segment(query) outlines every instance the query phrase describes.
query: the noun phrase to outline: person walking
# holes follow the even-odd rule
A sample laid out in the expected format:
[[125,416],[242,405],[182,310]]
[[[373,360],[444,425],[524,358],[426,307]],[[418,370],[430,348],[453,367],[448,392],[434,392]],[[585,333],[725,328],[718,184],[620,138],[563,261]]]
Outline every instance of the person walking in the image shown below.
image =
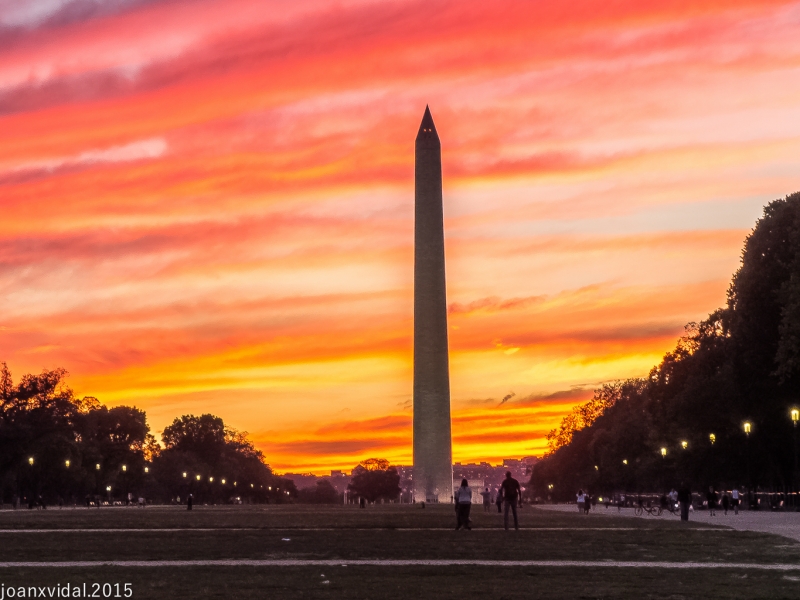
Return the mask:
[[585,496],[583,491],[582,489],[576,494],[577,502],[577,506],[579,513],[583,513],[584,511]]
[[455,529],[459,530],[462,526],[469,530],[471,528],[469,524],[469,516],[472,500],[472,491],[468,484],[467,479],[462,479],[461,485],[456,492],[456,508],[457,524]]
[[518,523],[517,504],[521,495],[521,490],[519,482],[513,478],[511,472],[507,470],[506,478],[501,485],[502,496],[504,505],[504,526],[507,531],[509,528],[508,521],[509,509],[513,514],[515,531],[519,529]]
[[187,510],[191,511],[192,510],[193,502],[193,494],[189,494],[187,500]]
[[711,517],[715,516],[715,512],[717,501],[717,495],[715,491],[713,486],[709,486],[709,490],[706,495],[707,499],[709,513]]
[[689,515],[689,509],[692,499],[692,495],[688,486],[682,481],[677,494],[677,498],[681,508],[681,521],[688,521]]
[[731,494],[732,498],[732,502],[735,515],[738,515],[739,509],[740,500],[740,496],[738,488],[734,487]]
[[483,506],[484,512],[490,512],[491,502],[491,493],[488,487],[484,491],[480,493],[483,499]]
[[724,515],[727,515],[730,503],[730,499],[727,493],[728,492],[723,491],[723,496],[722,494],[721,502],[724,513]]
[[591,507],[591,503],[592,499],[587,490],[584,495],[584,515],[588,515]]

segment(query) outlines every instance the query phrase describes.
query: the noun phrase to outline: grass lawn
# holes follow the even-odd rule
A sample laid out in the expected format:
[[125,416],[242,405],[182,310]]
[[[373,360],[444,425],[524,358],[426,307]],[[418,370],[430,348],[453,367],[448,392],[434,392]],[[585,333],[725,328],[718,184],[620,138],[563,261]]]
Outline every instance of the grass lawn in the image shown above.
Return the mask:
[[[197,507],[191,513],[178,507],[112,508],[88,510],[0,511],[0,530],[0,546],[0,562],[139,560],[257,559],[435,559],[717,562],[800,564],[800,543],[771,535],[682,523],[673,517],[635,519],[551,512],[527,507],[520,511],[521,531],[504,531],[499,514],[473,511],[473,531],[453,531],[455,517],[451,506],[382,505],[363,510],[353,507],[285,506]],[[493,600],[520,598],[800,598],[800,571],[760,571],[753,569],[671,569],[647,568],[454,566],[339,566],[331,567],[261,567],[239,566],[42,568],[0,568],[0,586],[131,582],[135,598],[191,597],[196,598],[460,598],[480,592]],[[45,532],[21,531],[37,529],[58,530]],[[101,532],[75,529],[113,529]]]

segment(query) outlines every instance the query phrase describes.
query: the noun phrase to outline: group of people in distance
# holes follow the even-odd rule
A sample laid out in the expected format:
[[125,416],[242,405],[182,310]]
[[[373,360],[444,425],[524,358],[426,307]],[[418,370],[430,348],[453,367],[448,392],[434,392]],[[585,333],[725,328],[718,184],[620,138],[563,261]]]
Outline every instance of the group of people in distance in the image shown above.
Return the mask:
[[576,495],[578,511],[581,513],[588,515],[592,504],[592,498],[588,492],[584,492],[581,488]]
[[[509,511],[513,514],[514,529],[519,530],[517,508],[521,500],[521,490],[519,482],[514,478],[509,470],[498,491],[496,503],[499,512],[504,511],[504,529],[509,530]],[[472,503],[472,490],[469,486],[467,480],[463,479],[455,494],[455,507],[457,519],[456,530],[463,528],[471,529],[469,516]],[[483,499],[484,512],[489,512],[491,505],[491,493],[488,487],[481,495]]]
[[[726,516],[729,509],[734,509],[734,514],[738,514],[740,499],[739,489],[735,488],[733,489],[730,496],[723,490],[721,501],[713,485],[709,486],[709,490],[706,494],[707,507],[710,515],[715,517],[719,502]],[[669,493],[668,498],[672,503],[672,507],[679,503],[681,512],[681,520],[688,521],[690,507],[692,503],[692,494],[688,486],[682,482],[678,491],[673,490]]]

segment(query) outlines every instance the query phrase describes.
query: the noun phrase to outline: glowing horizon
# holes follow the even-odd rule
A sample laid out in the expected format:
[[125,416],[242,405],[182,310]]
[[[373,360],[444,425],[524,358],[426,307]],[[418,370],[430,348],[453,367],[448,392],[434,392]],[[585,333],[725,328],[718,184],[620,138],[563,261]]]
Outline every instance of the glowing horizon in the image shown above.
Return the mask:
[[339,3],[238,0],[97,0],[13,0],[0,5],[0,357],[15,375],[63,366],[77,395],[144,408],[156,434],[180,414],[212,412],[251,436],[276,471],[346,470],[372,455],[410,464],[414,136],[428,103],[442,141],[451,365],[454,461],[467,462],[541,454],[545,435],[570,408],[607,380],[646,375],[683,333],[683,326],[722,306],[743,242],[767,202],[800,189],[796,166],[800,150],[800,1],[768,0],[617,2],[581,1],[566,8],[554,3],[347,0]]

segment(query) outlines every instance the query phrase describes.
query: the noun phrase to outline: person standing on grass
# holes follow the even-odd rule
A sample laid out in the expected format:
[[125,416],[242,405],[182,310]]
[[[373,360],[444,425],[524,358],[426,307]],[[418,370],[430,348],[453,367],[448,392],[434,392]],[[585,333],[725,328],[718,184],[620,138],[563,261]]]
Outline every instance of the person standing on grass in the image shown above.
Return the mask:
[[455,529],[459,530],[462,526],[469,530],[471,528],[469,524],[469,516],[472,500],[472,491],[468,484],[467,479],[462,479],[461,485],[456,492],[456,506],[457,524]]
[[692,496],[690,489],[684,482],[681,482],[677,497],[681,508],[681,521],[688,521],[689,515],[689,508],[691,504]]
[[731,494],[732,498],[732,502],[735,515],[738,515],[739,510],[740,496],[738,488],[734,487]]
[[576,494],[577,502],[577,506],[579,513],[583,513],[584,512],[584,508],[585,498],[583,490],[582,489]]
[[488,487],[486,487],[484,492],[480,492],[483,499],[483,504],[484,512],[490,512],[491,500],[491,493]]
[[587,491],[584,495],[584,514],[588,516],[591,506],[591,497]]
[[717,495],[713,487],[714,486],[709,486],[709,490],[707,494],[706,494],[709,512],[710,516],[715,516],[715,512],[717,500]]
[[508,522],[509,509],[513,514],[515,531],[519,529],[518,523],[517,504],[521,495],[521,490],[519,482],[513,478],[511,472],[507,470],[506,478],[501,485],[501,489],[504,506],[504,526],[507,531],[509,529]]
[[723,491],[723,496],[722,494],[721,502],[724,513],[724,515],[727,515],[727,512],[730,504],[729,500],[730,500],[728,495],[727,492]]
[[191,494],[189,494],[187,500],[187,510],[191,511],[192,510],[193,502],[193,495]]

